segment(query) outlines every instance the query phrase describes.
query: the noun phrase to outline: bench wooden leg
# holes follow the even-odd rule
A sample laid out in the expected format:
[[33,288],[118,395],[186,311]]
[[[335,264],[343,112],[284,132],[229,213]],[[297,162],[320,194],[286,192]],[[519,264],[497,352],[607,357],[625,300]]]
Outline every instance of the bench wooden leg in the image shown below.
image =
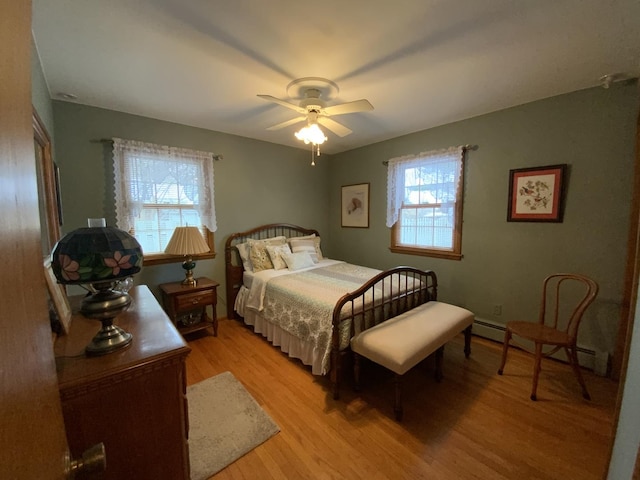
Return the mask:
[[360,380],[361,364],[362,356],[354,352],[354,387],[355,391],[360,391],[361,389]]
[[437,382],[441,381],[443,377],[442,369],[444,352],[444,345],[436,349],[435,364],[435,378]]
[[395,402],[394,409],[395,417],[397,421],[402,421],[403,414],[402,401],[402,375],[395,374],[394,380],[395,386]]
[[472,325],[470,325],[464,330],[465,342],[464,352],[466,358],[469,358],[471,351],[471,343]]

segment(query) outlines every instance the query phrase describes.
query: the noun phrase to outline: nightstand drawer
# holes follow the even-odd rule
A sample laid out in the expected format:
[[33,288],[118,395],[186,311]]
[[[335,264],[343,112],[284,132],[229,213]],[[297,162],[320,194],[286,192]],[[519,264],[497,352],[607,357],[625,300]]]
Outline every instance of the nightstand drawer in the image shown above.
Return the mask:
[[200,306],[215,305],[216,300],[214,291],[208,290],[210,291],[204,291],[181,295],[175,298],[176,306],[176,310],[180,311]]

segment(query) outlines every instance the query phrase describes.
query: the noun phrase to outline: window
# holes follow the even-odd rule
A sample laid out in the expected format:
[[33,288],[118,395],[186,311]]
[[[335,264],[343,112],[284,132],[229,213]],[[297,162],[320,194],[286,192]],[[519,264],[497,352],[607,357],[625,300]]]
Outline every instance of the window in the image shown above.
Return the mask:
[[387,226],[391,228],[391,251],[398,253],[405,253],[455,259],[461,259],[463,167],[464,151],[462,147],[454,147],[449,149],[396,158],[388,161]]
[[211,249],[210,253],[197,256],[197,258],[210,258],[215,257],[212,232],[216,230],[216,222],[214,202],[213,163],[214,155],[210,153],[114,138],[113,151],[117,226],[133,235],[140,243],[144,252],[146,265],[175,261],[175,256],[164,255],[164,250],[176,226],[200,226]]

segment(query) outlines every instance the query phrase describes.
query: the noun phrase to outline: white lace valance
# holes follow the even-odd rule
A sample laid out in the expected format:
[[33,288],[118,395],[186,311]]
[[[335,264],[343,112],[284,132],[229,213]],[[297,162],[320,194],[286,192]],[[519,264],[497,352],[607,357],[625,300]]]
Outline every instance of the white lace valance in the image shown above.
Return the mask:
[[388,161],[387,192],[387,206],[386,227],[392,227],[398,220],[399,212],[404,200],[405,190],[404,186],[405,172],[408,169],[423,166],[427,163],[450,162],[457,162],[458,166],[454,183],[459,189],[460,170],[462,167],[462,158],[464,151],[464,147],[459,146],[446,149],[430,151],[412,155],[408,155],[394,158]]
[[170,176],[181,188],[180,192],[199,214],[202,225],[212,231],[216,231],[217,227],[214,200],[214,182],[213,153],[146,143],[138,141],[113,138],[113,163],[115,178],[115,197],[117,224],[119,228],[128,231],[134,227],[135,219],[139,216],[145,202],[150,185],[162,184],[165,177]]

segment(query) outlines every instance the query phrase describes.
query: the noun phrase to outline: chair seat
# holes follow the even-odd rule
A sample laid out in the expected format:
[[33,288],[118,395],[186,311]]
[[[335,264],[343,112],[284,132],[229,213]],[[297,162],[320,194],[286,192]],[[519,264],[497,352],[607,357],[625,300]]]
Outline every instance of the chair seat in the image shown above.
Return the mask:
[[[599,289],[598,284],[592,279],[583,275],[559,273],[551,275],[544,279],[542,291],[542,298],[537,322],[515,321],[507,322],[503,346],[502,360],[497,373],[502,376],[507,357],[508,347],[513,335],[529,341],[535,342],[535,356],[531,400],[537,400],[537,387],[542,357],[551,355],[560,349],[564,348],[575,375],[582,389],[583,398],[589,400],[590,396],[580,370],[577,354],[576,336],[584,312],[596,297]],[[543,349],[546,344],[553,347],[543,353]],[[520,345],[527,351],[529,346]],[[545,322],[556,327],[546,326]],[[574,304],[572,312],[570,306]]]
[[512,321],[507,323],[507,328],[514,334],[532,341],[537,341],[545,344],[554,345],[570,345],[574,342],[567,333],[539,323],[523,321]]

